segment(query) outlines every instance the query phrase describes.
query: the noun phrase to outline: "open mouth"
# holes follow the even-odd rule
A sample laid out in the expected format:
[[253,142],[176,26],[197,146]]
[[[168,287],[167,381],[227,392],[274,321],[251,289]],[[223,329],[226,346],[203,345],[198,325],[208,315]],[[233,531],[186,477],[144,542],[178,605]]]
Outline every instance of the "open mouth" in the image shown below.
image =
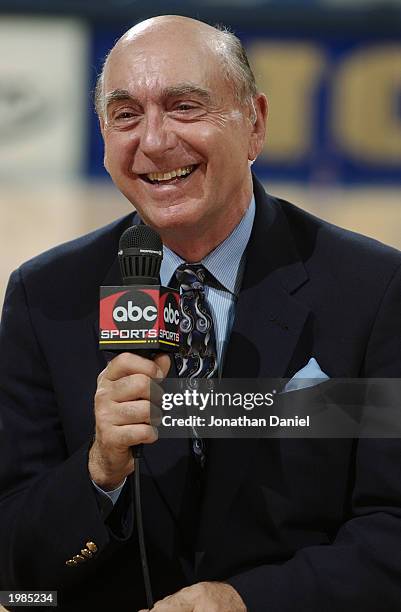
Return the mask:
[[141,179],[153,185],[164,185],[176,183],[185,181],[194,171],[199,165],[191,165],[189,166],[182,167],[166,172],[156,172],[145,174],[139,175]]

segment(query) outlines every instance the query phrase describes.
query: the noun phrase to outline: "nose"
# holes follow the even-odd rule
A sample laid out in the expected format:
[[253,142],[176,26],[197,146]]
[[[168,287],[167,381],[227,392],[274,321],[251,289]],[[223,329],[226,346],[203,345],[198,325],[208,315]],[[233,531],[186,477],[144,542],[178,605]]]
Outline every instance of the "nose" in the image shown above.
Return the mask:
[[176,147],[177,141],[174,131],[169,128],[167,117],[159,110],[155,109],[147,113],[144,118],[142,124],[142,132],[140,138],[139,147],[144,155],[151,158],[157,158],[163,155],[168,151]]

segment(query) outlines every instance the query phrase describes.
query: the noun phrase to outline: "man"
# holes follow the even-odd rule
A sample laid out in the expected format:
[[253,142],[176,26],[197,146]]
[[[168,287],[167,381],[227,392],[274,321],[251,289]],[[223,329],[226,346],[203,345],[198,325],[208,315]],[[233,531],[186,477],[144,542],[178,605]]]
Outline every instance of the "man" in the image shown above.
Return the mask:
[[[132,499],[134,463],[130,447],[143,443],[142,492],[147,550],[157,611],[205,612],[368,611],[398,611],[401,598],[401,498],[400,443],[396,440],[209,440],[202,496],[194,494],[192,448],[189,440],[159,440],[149,421],[149,379],[177,375],[174,363],[165,354],[151,361],[132,354],[121,354],[108,363],[96,347],[98,286],[120,284],[116,255],[119,236],[133,222],[132,215],[30,261],[14,273],[7,291],[0,342],[1,356],[0,503],[1,581],[2,589],[58,589],[62,610],[112,609],[137,610],[146,608]],[[135,206],[142,221],[159,231],[166,249],[162,281],[168,283],[180,262],[204,263],[224,304],[215,317],[220,373],[226,377],[292,377],[313,359],[329,377],[399,377],[401,369],[400,315],[401,255],[397,251],[325,223],[280,200],[268,197],[249,169],[263,147],[267,109],[266,97],[256,91],[253,76],[237,40],[228,34],[194,20],[169,15],[148,20],[127,31],[108,56],[97,90],[97,105],[105,147],[105,166],[119,189]]]

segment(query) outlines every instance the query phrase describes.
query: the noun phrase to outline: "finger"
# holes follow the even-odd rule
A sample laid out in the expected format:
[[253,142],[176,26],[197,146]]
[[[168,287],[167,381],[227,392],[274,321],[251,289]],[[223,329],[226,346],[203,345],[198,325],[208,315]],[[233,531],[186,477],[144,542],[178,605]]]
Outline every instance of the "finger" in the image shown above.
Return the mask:
[[164,599],[157,602],[152,609],[151,612],[194,612],[195,608],[195,604],[190,599],[186,597],[183,590],[171,595],[164,598]]
[[137,424],[133,425],[125,425],[113,427],[108,436],[108,444],[114,448],[120,448],[123,450],[131,446],[134,446],[140,444],[153,444],[158,438],[158,433],[156,428],[146,424]]
[[156,405],[161,407],[164,392],[160,385],[150,378],[142,374],[133,374],[115,381],[100,385],[99,388],[102,387],[110,400],[118,402],[144,400],[149,400]]
[[112,382],[109,387],[109,399],[116,402],[126,402],[140,400],[150,400],[150,385],[151,379],[146,375],[137,373],[126,376]]
[[159,427],[161,425],[162,421],[163,413],[162,409],[158,406],[151,402],[150,405],[150,424],[155,427]]
[[151,380],[150,383],[150,399],[153,404],[158,406],[161,407],[163,399],[164,391],[161,385],[164,383],[158,383],[154,381],[156,380]]
[[163,601],[157,603],[151,610],[151,612],[194,612],[194,608],[192,606],[188,607],[188,605],[176,601],[171,603],[163,600]]
[[[151,403],[147,400],[135,400],[137,401],[123,402],[115,402],[112,413],[112,421],[114,425],[122,425],[142,423],[149,424],[151,423]],[[153,420],[153,411],[152,413],[152,422]]]
[[104,371],[104,375],[108,380],[115,381],[123,377],[138,373],[139,374],[143,374],[151,378],[163,378],[163,372],[159,367],[155,361],[145,358],[134,353],[121,353],[110,362]]
[[141,423],[148,424],[155,426],[159,426],[161,422],[162,412],[159,406],[157,406],[146,400],[136,400],[138,401],[126,402],[114,402],[113,405],[112,411],[108,413],[108,421],[113,425],[125,425]]

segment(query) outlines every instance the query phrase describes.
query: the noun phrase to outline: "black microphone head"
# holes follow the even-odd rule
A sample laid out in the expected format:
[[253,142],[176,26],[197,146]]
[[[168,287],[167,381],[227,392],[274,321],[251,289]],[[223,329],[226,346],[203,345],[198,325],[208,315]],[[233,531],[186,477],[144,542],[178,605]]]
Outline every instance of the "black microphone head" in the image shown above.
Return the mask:
[[159,278],[160,267],[163,255],[163,247],[161,239],[158,233],[150,227],[145,225],[134,225],[123,232],[120,238],[118,256],[119,254],[120,270],[125,284],[158,284]]
[[120,238],[119,245],[119,250],[132,249],[130,248],[153,250],[157,251],[159,255],[162,253],[163,248],[161,239],[159,234],[149,226],[143,225],[134,225],[124,231]]

